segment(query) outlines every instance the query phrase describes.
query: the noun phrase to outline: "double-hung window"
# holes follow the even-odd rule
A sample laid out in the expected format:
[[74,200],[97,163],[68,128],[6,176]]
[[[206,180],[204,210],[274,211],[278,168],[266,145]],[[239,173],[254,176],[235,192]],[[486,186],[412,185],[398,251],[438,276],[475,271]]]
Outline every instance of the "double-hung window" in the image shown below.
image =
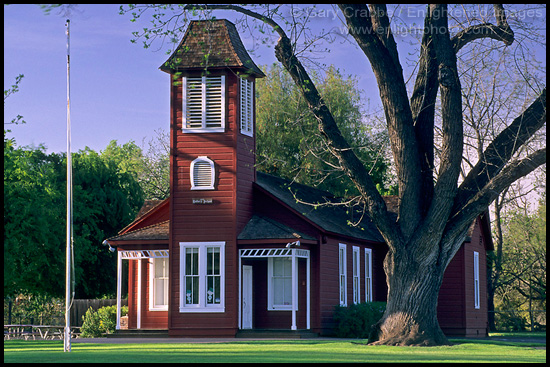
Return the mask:
[[194,133],[225,132],[225,76],[182,77],[182,107],[183,129],[183,133]]
[[239,78],[240,82],[240,129],[241,133],[249,136],[253,136],[253,89],[253,82],[243,78]]
[[292,310],[292,262],[291,258],[279,257],[268,258],[268,310]]
[[152,311],[161,311],[168,310],[168,258],[153,258],[150,264],[150,282],[149,309]]
[[224,312],[224,300],[225,268],[224,254],[225,242],[180,242],[180,312]]
[[479,268],[479,253],[475,251],[474,250],[473,254],[474,286],[474,305],[475,309],[479,309],[480,307],[480,289]]
[[347,306],[347,277],[346,254],[346,244],[339,244],[339,294],[340,294],[339,298],[341,306]]
[[365,249],[365,302],[372,302],[373,298],[372,283],[372,249]]
[[352,254],[353,260],[353,303],[356,304],[360,303],[360,250],[358,246],[353,246],[353,250]]

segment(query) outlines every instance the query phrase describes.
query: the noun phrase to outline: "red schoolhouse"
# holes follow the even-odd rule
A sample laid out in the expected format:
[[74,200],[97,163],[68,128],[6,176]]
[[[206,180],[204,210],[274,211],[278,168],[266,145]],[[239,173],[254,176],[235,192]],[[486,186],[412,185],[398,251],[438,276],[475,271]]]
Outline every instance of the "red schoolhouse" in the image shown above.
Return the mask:
[[[255,171],[255,80],[264,76],[245,50],[234,24],[226,20],[191,21],[179,46],[160,69],[169,74],[167,85],[171,94],[170,135],[170,197],[162,201],[147,201],[134,221],[107,242],[116,248],[118,256],[117,293],[118,300],[117,329],[120,328],[120,302],[122,286],[122,261],[128,261],[128,329],[166,329],[170,336],[234,337],[246,330],[305,330],[322,335],[330,335],[334,327],[333,314],[336,305],[386,300],[387,291],[382,262],[388,249],[379,232],[367,217],[356,227],[348,226],[350,215],[340,206],[313,206],[305,203],[324,203],[338,200],[329,193]],[[483,214],[472,225],[467,239],[448,267],[439,295],[438,318],[446,335],[481,336],[487,335],[486,252],[493,249],[488,216]],[[386,200],[389,209],[395,208],[395,197]]]

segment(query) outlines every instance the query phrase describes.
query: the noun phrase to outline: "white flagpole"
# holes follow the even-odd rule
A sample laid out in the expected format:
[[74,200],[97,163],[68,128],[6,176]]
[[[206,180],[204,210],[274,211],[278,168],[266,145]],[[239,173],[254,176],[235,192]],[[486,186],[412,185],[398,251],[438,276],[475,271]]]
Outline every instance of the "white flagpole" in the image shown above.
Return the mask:
[[71,248],[73,236],[72,225],[72,168],[71,145],[71,134],[70,111],[70,35],[69,31],[70,21],[68,18],[66,22],[67,48],[67,223],[66,246],[66,302],[65,315],[64,344],[64,352],[71,352],[70,312],[70,308],[72,302],[71,297]]

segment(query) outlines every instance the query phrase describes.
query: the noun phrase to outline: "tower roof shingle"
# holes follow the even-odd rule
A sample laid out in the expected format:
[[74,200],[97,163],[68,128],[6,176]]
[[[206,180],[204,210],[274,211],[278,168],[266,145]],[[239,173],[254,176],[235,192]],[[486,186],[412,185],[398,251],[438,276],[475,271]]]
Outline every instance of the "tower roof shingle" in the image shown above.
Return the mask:
[[212,68],[226,67],[242,69],[242,73],[251,74],[257,77],[264,77],[265,75],[252,60],[245,48],[242,42],[234,24],[227,20],[223,19],[211,20],[191,21],[184,36],[179,45],[166,62],[159,68],[163,71],[172,73],[186,69],[197,70]]

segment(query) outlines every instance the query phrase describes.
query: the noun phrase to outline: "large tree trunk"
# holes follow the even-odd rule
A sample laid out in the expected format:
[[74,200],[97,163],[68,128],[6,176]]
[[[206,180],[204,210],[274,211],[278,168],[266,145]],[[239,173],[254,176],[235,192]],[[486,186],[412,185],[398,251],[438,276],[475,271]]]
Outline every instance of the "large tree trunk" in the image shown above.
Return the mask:
[[449,344],[438,323],[436,310],[439,291],[443,277],[444,269],[436,263],[428,264],[420,264],[407,256],[401,256],[398,260],[393,253],[388,253],[384,266],[386,272],[388,287],[388,300],[385,312],[380,321],[372,327],[368,338],[369,344],[375,344],[409,346],[428,346]]

